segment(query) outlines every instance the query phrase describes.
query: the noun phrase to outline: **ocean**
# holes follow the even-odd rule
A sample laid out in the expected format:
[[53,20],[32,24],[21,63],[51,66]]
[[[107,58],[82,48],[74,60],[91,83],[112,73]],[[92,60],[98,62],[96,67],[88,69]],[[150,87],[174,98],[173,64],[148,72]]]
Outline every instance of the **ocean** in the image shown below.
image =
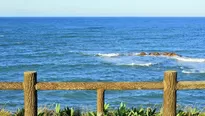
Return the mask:
[[[2,17],[0,20],[0,82],[23,82],[23,73],[26,71],[38,71],[38,82],[120,82],[151,81],[163,81],[164,71],[171,70],[176,70],[178,73],[178,81],[198,81],[205,80],[205,18],[184,17],[92,17],[17,17]],[[59,103],[63,106],[78,107],[82,107],[90,109],[95,109],[96,105],[96,91],[89,90],[85,91],[77,90],[79,91],[38,91],[38,105],[41,106]],[[105,91],[105,102],[114,107],[120,106],[120,102],[124,102],[130,107],[161,105],[163,100],[163,90],[134,90],[112,91]],[[177,104],[184,106],[204,107],[205,101],[204,97],[205,90],[181,90],[177,92]],[[15,110],[23,106],[23,91],[0,90],[0,108]],[[149,56],[137,56],[141,52],[149,53],[152,52],[174,52],[182,56],[180,57]]]

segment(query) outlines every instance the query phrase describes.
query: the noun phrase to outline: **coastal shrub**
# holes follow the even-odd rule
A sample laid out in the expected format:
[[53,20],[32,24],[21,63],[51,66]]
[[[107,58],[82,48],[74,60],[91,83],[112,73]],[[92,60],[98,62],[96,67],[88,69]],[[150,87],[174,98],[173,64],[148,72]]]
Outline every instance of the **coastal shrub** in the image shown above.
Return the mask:
[[10,116],[11,114],[11,112],[7,111],[3,110],[5,109],[0,109],[0,116]]
[[[162,116],[162,110],[158,111],[157,110],[156,108],[152,108],[148,107],[149,108],[144,108],[140,107],[140,108],[133,107],[131,108],[127,107],[125,103],[121,103],[119,107],[116,109],[112,109],[109,104],[105,104],[104,107],[104,116]],[[97,113],[94,111],[81,112],[83,111],[79,109],[69,108],[70,107],[61,108],[61,106],[60,104],[56,104],[54,109],[50,109],[47,107],[39,108],[38,111],[38,116],[97,116]],[[179,109],[177,111],[177,115],[175,116],[205,116],[205,112],[202,112],[196,108],[188,107],[189,108]],[[10,112],[3,109],[0,109],[0,116],[24,116],[24,109],[17,109],[17,111],[13,113]]]
[[24,116],[25,109],[24,111],[23,107],[22,109],[17,109],[17,110],[14,114],[14,116]]

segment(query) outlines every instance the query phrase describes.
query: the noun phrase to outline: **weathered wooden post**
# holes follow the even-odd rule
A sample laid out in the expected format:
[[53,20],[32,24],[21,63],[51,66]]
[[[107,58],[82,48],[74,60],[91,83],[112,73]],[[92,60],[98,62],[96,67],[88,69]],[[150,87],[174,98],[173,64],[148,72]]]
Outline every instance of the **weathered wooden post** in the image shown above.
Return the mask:
[[37,92],[35,88],[35,85],[37,81],[37,73],[35,72],[24,72],[24,81],[23,85],[24,89],[24,102],[25,114],[23,115],[28,116],[37,116]]
[[164,83],[164,89],[163,104],[163,116],[176,116],[176,93],[177,77],[177,72],[175,71],[166,71],[164,74],[164,80],[163,85]]
[[98,89],[97,92],[97,116],[103,116],[104,110],[104,89]]

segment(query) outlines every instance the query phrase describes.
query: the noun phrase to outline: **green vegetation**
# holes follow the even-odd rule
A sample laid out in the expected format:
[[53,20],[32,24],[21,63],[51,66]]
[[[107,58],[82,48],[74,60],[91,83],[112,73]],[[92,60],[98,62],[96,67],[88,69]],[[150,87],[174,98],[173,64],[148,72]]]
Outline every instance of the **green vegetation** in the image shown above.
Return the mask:
[[[162,110],[158,111],[157,112],[156,108],[141,108],[143,107],[137,108],[128,108],[125,103],[121,103],[119,107],[120,108],[114,109],[110,108],[110,106],[109,104],[105,104],[104,107],[104,116],[161,116],[162,114]],[[46,107],[38,109],[38,116],[97,116],[97,113],[92,111],[84,112],[78,109],[74,109],[72,108],[66,107],[62,109],[61,108],[60,104],[56,104],[55,107],[55,109],[50,109]],[[179,109],[177,112],[177,116],[205,116],[205,112],[201,111],[196,108],[187,107],[189,108]],[[19,109],[15,112],[14,113],[7,111],[3,110],[5,109],[0,109],[0,116],[24,116],[24,109]]]

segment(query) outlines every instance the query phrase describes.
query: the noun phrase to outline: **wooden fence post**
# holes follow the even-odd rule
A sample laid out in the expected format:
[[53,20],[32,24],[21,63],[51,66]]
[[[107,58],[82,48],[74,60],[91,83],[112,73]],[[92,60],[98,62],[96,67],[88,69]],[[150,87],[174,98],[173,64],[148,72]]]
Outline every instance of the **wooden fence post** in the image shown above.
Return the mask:
[[28,116],[37,116],[37,92],[35,88],[35,85],[37,81],[37,73],[35,72],[24,72],[24,84],[23,82],[24,88],[24,102],[25,114],[23,115]]
[[164,74],[164,80],[163,85],[164,83],[164,89],[163,104],[163,116],[176,116],[176,92],[177,76],[177,72],[175,71],[166,71]]
[[97,116],[103,116],[104,110],[104,89],[98,89],[97,92]]

